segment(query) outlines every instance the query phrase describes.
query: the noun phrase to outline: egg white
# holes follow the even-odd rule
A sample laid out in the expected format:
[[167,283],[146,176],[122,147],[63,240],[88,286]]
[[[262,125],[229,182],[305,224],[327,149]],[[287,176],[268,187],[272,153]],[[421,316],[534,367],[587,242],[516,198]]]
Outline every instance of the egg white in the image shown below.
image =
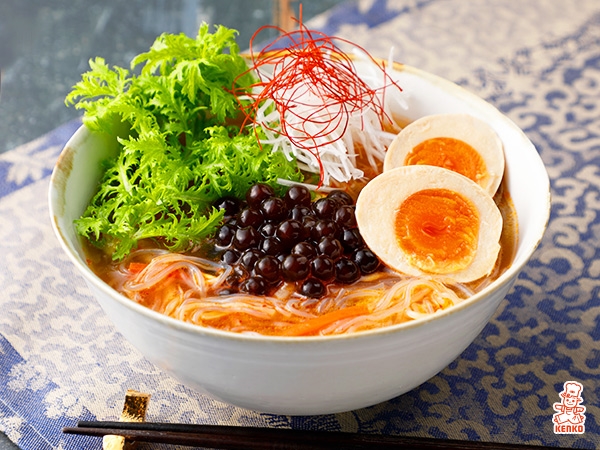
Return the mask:
[[385,157],[383,171],[406,165],[405,161],[407,157],[417,145],[429,139],[440,137],[453,138],[467,143],[480,154],[486,167],[487,175],[477,182],[493,197],[503,177],[505,163],[502,142],[496,132],[487,123],[468,114],[454,113],[424,116],[412,122],[400,131],[389,146]]
[[493,270],[500,250],[500,237],[502,230],[502,216],[492,197],[480,185],[460,174],[437,166],[419,165],[400,167],[388,170],[377,176],[364,187],[358,197],[356,204],[356,218],[361,235],[370,249],[379,257],[381,261],[394,270],[409,275],[431,275],[412,264],[409,256],[400,246],[396,235],[395,224],[397,211],[403,201],[416,192],[427,189],[445,189],[455,192],[468,199],[479,212],[479,230],[476,251],[473,259],[467,267],[457,271],[443,274],[444,276],[458,282],[469,282],[487,275]]

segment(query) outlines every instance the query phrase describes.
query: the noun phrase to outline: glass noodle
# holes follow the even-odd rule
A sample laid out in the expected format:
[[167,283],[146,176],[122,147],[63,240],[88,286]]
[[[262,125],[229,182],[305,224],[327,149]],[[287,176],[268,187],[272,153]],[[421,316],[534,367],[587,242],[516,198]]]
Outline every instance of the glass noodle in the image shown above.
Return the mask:
[[335,285],[324,299],[313,299],[300,296],[286,282],[271,296],[257,296],[241,293],[226,295],[217,294],[232,269],[204,258],[156,249],[140,249],[132,252],[129,257],[105,271],[103,279],[115,289],[134,301],[163,314],[190,323],[236,332],[296,336],[318,334],[322,335],[355,332],[399,323],[420,318],[457,304],[474,293],[467,286],[445,284],[441,277],[406,277],[385,269],[364,277],[352,286]]

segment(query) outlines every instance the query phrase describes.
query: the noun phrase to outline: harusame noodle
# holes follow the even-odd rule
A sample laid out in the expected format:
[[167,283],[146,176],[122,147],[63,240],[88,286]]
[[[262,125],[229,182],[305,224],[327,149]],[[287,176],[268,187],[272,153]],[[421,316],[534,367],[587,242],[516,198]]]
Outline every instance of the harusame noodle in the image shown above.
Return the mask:
[[305,298],[296,294],[286,283],[272,296],[256,296],[240,293],[228,295],[214,295],[226,280],[230,268],[200,257],[174,253],[158,249],[138,249],[106,273],[106,280],[111,286],[138,303],[163,314],[189,323],[236,332],[295,336],[319,334],[324,335],[356,332],[391,325],[426,316],[459,303],[473,293],[469,288],[456,286],[450,288],[439,279],[424,277],[407,277],[385,270],[364,277],[352,286],[338,286],[324,299]]

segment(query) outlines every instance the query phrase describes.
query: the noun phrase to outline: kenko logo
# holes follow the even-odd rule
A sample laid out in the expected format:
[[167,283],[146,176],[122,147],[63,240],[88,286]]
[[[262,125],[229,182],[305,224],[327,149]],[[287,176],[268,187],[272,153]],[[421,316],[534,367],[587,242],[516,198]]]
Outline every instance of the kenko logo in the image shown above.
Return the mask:
[[566,381],[563,386],[563,391],[559,394],[562,402],[553,404],[553,408],[556,412],[553,416],[554,434],[583,434],[585,431],[585,415],[586,407],[578,405],[584,400],[581,396],[583,387],[580,383],[573,381]]

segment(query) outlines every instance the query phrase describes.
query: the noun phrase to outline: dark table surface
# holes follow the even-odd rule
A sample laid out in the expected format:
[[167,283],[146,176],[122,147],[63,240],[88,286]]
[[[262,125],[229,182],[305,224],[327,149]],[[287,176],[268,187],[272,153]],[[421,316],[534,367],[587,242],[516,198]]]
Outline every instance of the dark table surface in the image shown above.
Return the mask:
[[[161,32],[185,33],[195,37],[199,23],[221,24],[238,30],[240,47],[245,49],[253,33],[262,25],[274,23],[273,12],[277,0],[230,0],[226,2],[215,0],[105,0],[101,2],[85,0],[1,0],[0,5],[0,67],[1,71],[0,96],[0,153],[32,140],[80,114],[76,109],[64,107],[64,97],[87,69],[89,58],[103,56],[109,64],[127,66],[134,55],[146,50]],[[303,4],[303,19],[307,20],[340,2],[340,0],[320,0]],[[293,1],[289,5],[297,11],[299,2]]]

